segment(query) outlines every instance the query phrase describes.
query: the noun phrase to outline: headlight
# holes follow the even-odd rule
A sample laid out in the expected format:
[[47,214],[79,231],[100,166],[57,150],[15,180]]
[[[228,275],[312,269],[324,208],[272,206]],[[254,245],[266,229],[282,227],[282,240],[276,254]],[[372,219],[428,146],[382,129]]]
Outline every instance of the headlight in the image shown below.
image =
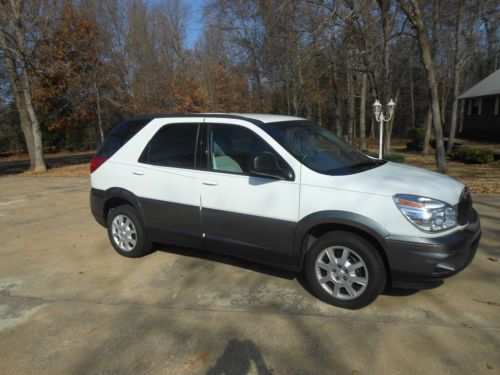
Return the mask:
[[452,228],[457,225],[457,213],[456,208],[444,202],[430,198],[403,194],[398,194],[393,197],[393,199],[396,205],[403,214],[410,222],[423,231],[436,232]]

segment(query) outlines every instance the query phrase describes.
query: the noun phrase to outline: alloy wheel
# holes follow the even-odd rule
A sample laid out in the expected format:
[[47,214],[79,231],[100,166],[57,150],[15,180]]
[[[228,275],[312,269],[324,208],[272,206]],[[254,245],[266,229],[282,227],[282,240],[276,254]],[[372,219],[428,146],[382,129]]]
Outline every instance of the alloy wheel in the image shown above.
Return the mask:
[[361,257],[353,250],[343,246],[330,246],[319,253],[315,263],[315,272],[318,281],[325,291],[336,298],[344,300],[351,300],[359,297],[365,291],[368,284],[369,278],[367,266]]
[[131,219],[124,215],[121,214],[116,216],[113,220],[112,225],[112,236],[115,243],[122,251],[127,252],[133,251],[137,243],[137,232],[134,224]]

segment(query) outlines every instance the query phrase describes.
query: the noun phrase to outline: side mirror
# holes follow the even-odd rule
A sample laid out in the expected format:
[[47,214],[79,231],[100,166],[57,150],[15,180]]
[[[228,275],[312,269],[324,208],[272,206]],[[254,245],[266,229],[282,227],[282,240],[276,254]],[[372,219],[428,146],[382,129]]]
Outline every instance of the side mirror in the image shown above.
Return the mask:
[[289,180],[293,179],[293,172],[287,169],[282,168],[279,164],[278,160],[274,154],[270,152],[264,151],[257,155],[253,161],[252,172],[254,175],[284,180]]

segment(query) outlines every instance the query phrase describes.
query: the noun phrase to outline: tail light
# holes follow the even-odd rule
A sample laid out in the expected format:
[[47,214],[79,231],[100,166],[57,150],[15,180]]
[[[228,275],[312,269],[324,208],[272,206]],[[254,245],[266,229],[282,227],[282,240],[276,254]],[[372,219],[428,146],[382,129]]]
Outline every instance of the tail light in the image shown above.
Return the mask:
[[104,162],[108,160],[108,157],[103,155],[96,155],[91,159],[90,164],[90,172],[92,173],[100,167]]

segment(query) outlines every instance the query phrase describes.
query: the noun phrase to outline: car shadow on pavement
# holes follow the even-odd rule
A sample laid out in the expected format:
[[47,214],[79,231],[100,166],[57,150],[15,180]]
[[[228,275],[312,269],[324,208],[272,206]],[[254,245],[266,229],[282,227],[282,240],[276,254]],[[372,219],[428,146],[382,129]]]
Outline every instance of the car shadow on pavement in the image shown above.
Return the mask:
[[226,264],[268,275],[282,278],[290,280],[297,278],[298,274],[294,272],[284,270],[269,266],[264,265],[243,259],[215,253],[203,250],[185,247],[159,244],[155,244],[154,249],[158,251],[166,252],[179,255]]
[[269,375],[273,373],[268,368],[262,355],[255,343],[250,340],[245,340],[231,339],[228,343],[221,357],[218,358],[214,366],[207,371],[206,375],[223,375],[227,374],[236,375],[244,375],[249,374],[254,364],[254,367],[259,375]]
[[[189,257],[221,263],[245,269],[264,274],[289,280],[295,279],[309,294],[314,295],[303,272],[296,272],[288,271],[243,259],[192,248],[160,244],[155,244],[154,248],[155,250]],[[411,289],[393,288],[389,286],[383,290],[382,295],[397,297],[403,297],[412,295],[418,293],[420,289]]]

